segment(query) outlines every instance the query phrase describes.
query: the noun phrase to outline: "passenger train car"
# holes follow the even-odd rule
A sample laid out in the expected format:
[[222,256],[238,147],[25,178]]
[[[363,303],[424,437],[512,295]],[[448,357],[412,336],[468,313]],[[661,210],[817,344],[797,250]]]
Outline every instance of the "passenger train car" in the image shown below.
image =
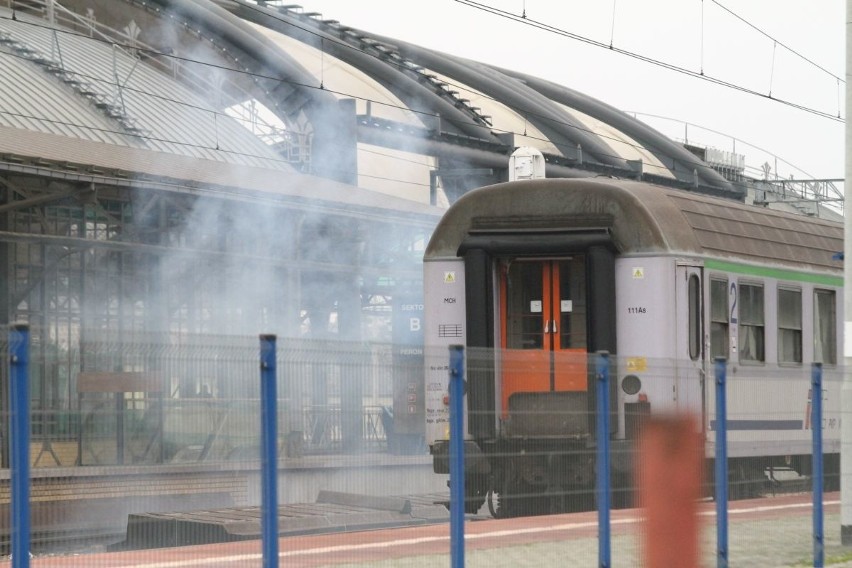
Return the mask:
[[[754,488],[766,480],[764,468],[780,464],[806,473],[810,463],[809,376],[812,361],[834,369],[842,342],[842,267],[837,255],[843,244],[842,224],[640,182],[607,178],[518,180],[474,190],[450,207],[433,234],[424,256],[426,379],[426,435],[436,473],[448,473],[448,400],[447,345],[466,345],[466,510],[476,512],[490,495],[497,498],[496,516],[545,513],[566,508],[566,493],[590,494],[594,487],[595,379],[590,354],[603,351],[612,354],[611,391],[613,470],[616,485],[630,486],[630,464],[616,456],[627,455],[643,416],[676,411],[693,413],[703,433],[708,466],[713,461],[715,436],[713,362],[718,356],[728,360],[728,454],[732,484]],[[826,472],[839,470],[839,384],[826,384],[824,417],[838,427],[825,430]],[[796,370],[803,380],[780,380]]]

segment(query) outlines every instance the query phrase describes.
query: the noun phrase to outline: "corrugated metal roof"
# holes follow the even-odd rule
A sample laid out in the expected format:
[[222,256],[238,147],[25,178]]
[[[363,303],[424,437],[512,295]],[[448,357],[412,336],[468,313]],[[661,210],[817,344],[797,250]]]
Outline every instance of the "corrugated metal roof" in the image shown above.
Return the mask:
[[66,31],[52,29],[42,20],[28,19],[26,15],[17,14],[17,20],[0,18],[0,100],[0,125],[128,147],[142,147],[163,152],[230,163],[261,166],[277,170],[292,170],[274,151],[241,125],[177,82],[151,68],[126,52],[108,43]]

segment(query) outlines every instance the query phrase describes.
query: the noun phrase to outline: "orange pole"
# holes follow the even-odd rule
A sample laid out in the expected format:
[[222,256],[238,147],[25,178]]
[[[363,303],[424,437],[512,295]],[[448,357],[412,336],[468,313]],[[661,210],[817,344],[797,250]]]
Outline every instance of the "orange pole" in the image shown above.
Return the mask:
[[690,416],[649,417],[643,424],[640,435],[637,462],[639,485],[639,503],[644,508],[645,526],[643,544],[644,565],[648,568],[663,568],[675,566],[686,568],[698,568],[700,564],[700,533],[698,506],[701,493],[702,463],[702,444],[696,421]]

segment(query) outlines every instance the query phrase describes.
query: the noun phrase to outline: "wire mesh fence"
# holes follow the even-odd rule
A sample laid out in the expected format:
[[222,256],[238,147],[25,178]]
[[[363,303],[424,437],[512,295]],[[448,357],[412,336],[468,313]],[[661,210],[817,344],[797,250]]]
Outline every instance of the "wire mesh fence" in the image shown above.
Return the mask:
[[[88,338],[71,358],[81,361],[80,369],[68,376],[74,396],[63,398],[41,396],[52,388],[44,370],[56,369],[56,360],[33,344],[36,393],[33,397],[32,430],[34,440],[40,441],[35,467],[211,462],[258,456],[259,435],[256,422],[259,388],[256,338],[206,336],[173,338],[140,335],[119,339],[87,334]],[[278,352],[281,399],[280,426],[284,455],[292,456],[387,450],[393,418],[393,362],[388,345],[367,345],[317,341],[294,340],[283,342]]]
[[[394,346],[321,341],[279,340],[277,355],[277,504],[264,503],[261,489],[260,352],[257,337],[179,337],[139,335],[118,339],[90,333],[72,358],[81,363],[70,378],[76,397],[44,406],[55,361],[36,344],[30,346],[31,384],[29,411],[29,502],[33,566],[111,565],[148,565],[174,550],[196,562],[261,565],[261,513],[267,506],[278,506],[281,565],[422,566],[452,560],[449,353],[426,354],[418,390],[409,387],[418,375],[410,361],[393,358]],[[813,566],[815,550],[813,448],[816,401],[820,402],[824,536],[820,537],[827,564],[842,566],[852,558],[840,542],[840,440],[842,367],[820,367],[822,383],[817,393],[812,382],[813,367],[726,364],[724,437],[721,433],[715,367],[709,362],[608,356],[606,383],[602,387],[599,355],[556,353],[541,361],[512,352],[468,350],[464,361],[463,528],[466,566],[497,566],[602,565],[601,548],[606,544],[609,566],[656,566],[655,551],[696,557],[700,566],[716,565],[723,551],[731,566]],[[0,549],[10,555],[15,527],[10,446],[9,366],[4,365],[0,443]],[[726,444],[726,528],[719,525],[718,445]],[[400,444],[397,435],[411,436],[408,410],[418,411],[420,442]],[[606,431],[606,489],[602,487],[602,431]],[[0,350],[10,360],[9,330],[2,330]],[[608,495],[608,515],[601,518],[602,495]],[[602,407],[608,424],[599,430]]]

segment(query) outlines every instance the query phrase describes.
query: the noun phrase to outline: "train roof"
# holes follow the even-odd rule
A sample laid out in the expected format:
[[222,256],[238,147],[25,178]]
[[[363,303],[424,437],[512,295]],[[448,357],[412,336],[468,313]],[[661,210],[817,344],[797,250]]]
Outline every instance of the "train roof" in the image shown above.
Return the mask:
[[545,242],[550,238],[557,242],[592,235],[603,235],[621,254],[681,254],[823,272],[839,272],[843,265],[833,256],[843,249],[843,224],[805,216],[776,211],[727,199],[711,197],[639,182],[609,178],[585,178],[581,179],[549,179],[509,182],[481,188],[468,193],[450,207],[436,228],[425,253],[425,260],[458,257],[465,249],[480,246],[472,243],[496,242],[502,236],[537,235],[538,242]]

